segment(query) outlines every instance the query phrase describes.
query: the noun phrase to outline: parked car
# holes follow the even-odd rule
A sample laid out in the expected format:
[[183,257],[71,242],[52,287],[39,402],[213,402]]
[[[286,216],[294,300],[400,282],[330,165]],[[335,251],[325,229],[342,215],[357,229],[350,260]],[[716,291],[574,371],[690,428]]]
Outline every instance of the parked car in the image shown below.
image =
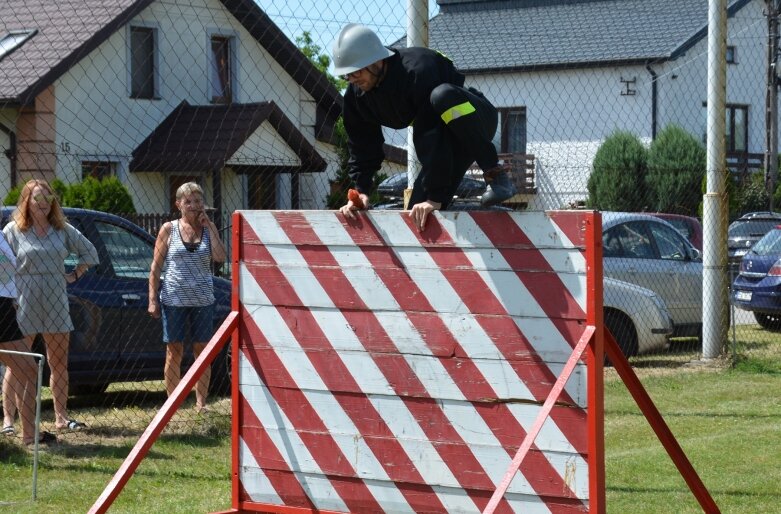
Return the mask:
[[651,290],[660,296],[672,316],[674,336],[700,336],[702,328],[702,282],[703,270],[700,252],[670,224],[651,215],[634,213],[602,212],[603,232],[603,263],[605,276],[634,284]]
[[752,311],[758,324],[767,330],[781,331],[781,224],[778,224],[753,245],[742,258],[739,270],[739,274],[734,281],[730,299],[732,304],[743,310]]
[[751,212],[743,214],[740,218],[732,222],[728,228],[728,258],[730,270],[734,276],[737,275],[742,257],[747,253],[752,246],[768,232],[781,222],[781,214],[767,211]]
[[703,246],[703,233],[702,226],[699,220],[693,217],[679,214],[663,213],[647,213],[655,217],[665,220],[678,230],[696,249],[702,252]]
[[[652,290],[620,280],[604,277],[603,284],[603,315],[605,324],[614,336],[625,355],[629,357],[638,354],[666,349],[669,343],[669,338],[673,331],[672,318],[663,300]],[[448,209],[452,211],[476,211],[480,210],[503,211],[512,211],[512,209],[502,206],[482,207],[478,201],[454,201]],[[391,202],[373,207],[382,210],[399,210],[403,208],[402,202]]]
[[[73,394],[102,392],[112,382],[162,380],[165,355],[165,346],[162,340],[162,322],[148,316],[148,279],[155,241],[154,237],[140,227],[118,216],[90,210],[63,208],[69,222],[84,234],[96,246],[101,264],[92,268],[79,280],[67,287],[74,329],[71,333],[68,366],[70,378],[70,390]],[[231,283],[225,279],[213,277],[216,302],[214,320],[215,330],[230,311]],[[225,393],[230,390],[229,376],[230,365],[226,348],[212,365],[211,392]],[[1,227],[8,222],[12,208],[3,207]],[[34,342],[33,351],[45,353],[42,340],[39,336]],[[66,259],[66,271],[75,267],[75,255]],[[189,347],[183,362],[188,366],[193,360]]]
[[640,354],[667,349],[673,330],[672,318],[662,299],[651,290],[626,282],[604,276],[603,281],[603,311],[604,323],[613,335],[625,356],[629,357]]
[[[390,176],[378,185],[378,193],[384,196],[396,198],[403,198],[404,191],[407,187],[408,183],[407,173],[401,173]],[[455,195],[459,198],[474,198],[482,195],[486,189],[486,185],[484,181],[473,178],[469,176],[464,176],[456,191]]]

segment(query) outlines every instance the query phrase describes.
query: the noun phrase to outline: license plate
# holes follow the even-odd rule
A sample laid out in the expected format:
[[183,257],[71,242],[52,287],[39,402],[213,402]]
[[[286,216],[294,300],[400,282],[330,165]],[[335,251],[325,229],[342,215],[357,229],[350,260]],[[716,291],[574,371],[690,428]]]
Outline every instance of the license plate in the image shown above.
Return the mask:
[[751,301],[752,296],[752,292],[748,291],[736,291],[735,298],[740,301],[744,301],[748,302]]

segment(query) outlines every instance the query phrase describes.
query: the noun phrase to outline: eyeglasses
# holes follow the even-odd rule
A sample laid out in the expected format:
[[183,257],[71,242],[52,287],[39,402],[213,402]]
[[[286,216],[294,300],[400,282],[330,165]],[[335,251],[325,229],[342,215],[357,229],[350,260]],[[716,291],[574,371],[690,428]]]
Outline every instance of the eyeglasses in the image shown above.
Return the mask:
[[344,80],[348,80],[351,78],[355,78],[363,72],[366,68],[362,68],[360,69],[340,76]]
[[33,196],[34,200],[39,203],[45,202],[50,203],[54,202],[56,200],[56,196],[53,194],[49,194],[45,195],[41,194],[37,194]]

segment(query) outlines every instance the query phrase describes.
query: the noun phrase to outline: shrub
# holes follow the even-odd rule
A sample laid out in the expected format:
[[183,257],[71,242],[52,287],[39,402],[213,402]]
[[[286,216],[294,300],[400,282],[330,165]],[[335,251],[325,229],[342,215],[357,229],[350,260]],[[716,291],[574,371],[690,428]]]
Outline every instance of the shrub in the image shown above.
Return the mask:
[[658,211],[683,214],[693,216],[697,214],[700,198],[701,181],[705,175],[706,165],[706,152],[704,146],[693,136],[678,126],[670,125],[660,132],[649,148],[647,185],[654,201],[653,208]]
[[[18,185],[10,190],[3,201],[3,205],[10,206],[15,206],[17,203],[21,192],[21,188],[25,185],[23,183],[22,185]],[[50,184],[55,194],[57,195],[61,202],[63,198],[68,186],[59,179],[54,179]]]
[[87,177],[82,183],[69,185],[63,197],[63,206],[91,209],[116,214],[125,213],[136,213],[132,198],[126,188],[117,178],[112,176],[99,181],[92,177]]
[[589,195],[587,206],[601,210],[632,211],[643,210],[648,203],[644,191],[645,178],[647,170],[647,151],[638,137],[628,132],[618,131],[609,136],[598,149],[593,162],[593,170],[587,184]]

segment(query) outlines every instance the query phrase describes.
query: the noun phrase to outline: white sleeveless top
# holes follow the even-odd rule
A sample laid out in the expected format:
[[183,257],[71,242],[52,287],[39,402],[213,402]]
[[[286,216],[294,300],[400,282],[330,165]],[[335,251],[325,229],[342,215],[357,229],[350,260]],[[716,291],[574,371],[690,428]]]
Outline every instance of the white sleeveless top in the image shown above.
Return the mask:
[[191,250],[186,247],[182,239],[179,227],[179,220],[174,220],[172,224],[167,253],[165,260],[165,277],[161,286],[160,300],[163,305],[182,307],[201,307],[213,304],[215,300],[211,270],[211,243],[208,229],[203,229],[200,243]]

